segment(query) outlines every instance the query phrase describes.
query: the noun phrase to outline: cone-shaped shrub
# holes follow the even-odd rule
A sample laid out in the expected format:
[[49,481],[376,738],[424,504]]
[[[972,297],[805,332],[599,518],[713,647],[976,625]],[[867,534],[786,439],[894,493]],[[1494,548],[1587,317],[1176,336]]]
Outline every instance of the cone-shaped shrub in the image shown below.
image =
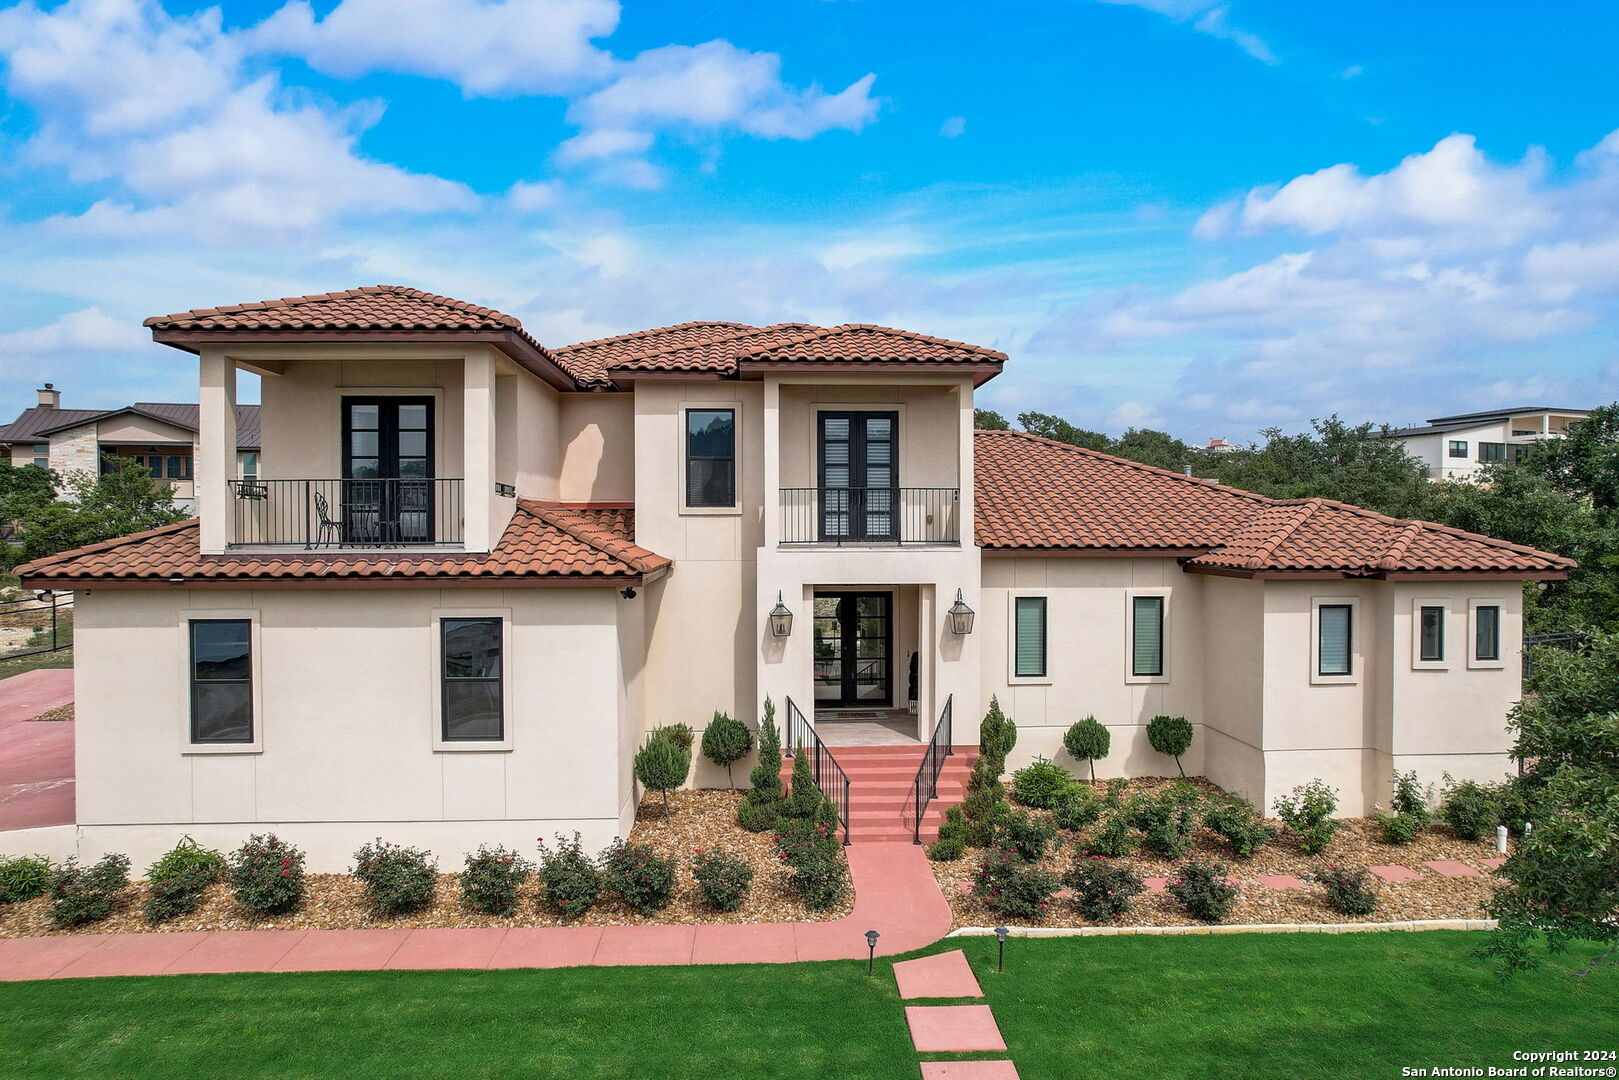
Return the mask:
[[1005,716],[998,702],[998,698],[992,695],[989,709],[981,722],[979,747],[982,755],[998,757],[1003,763],[1015,746],[1017,739],[1017,730],[1015,724]]
[[758,737],[758,762],[750,772],[750,787],[745,800],[738,806],[738,821],[743,828],[751,832],[765,832],[774,828],[780,818],[782,799],[780,772],[782,761],[779,738],[775,722],[775,708],[771,699],[767,697],[764,702]]
[[791,792],[784,812],[791,818],[811,819],[819,810],[824,797],[814,780],[809,763],[809,755],[800,747],[794,758],[794,766],[791,781]]

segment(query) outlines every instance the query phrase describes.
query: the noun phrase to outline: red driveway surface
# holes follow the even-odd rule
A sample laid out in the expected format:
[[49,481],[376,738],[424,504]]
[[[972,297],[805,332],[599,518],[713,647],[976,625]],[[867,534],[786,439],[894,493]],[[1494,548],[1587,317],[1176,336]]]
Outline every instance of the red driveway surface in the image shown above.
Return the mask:
[[71,669],[37,669],[0,681],[0,831],[69,824],[75,821],[74,776],[74,724],[70,722],[29,723],[31,717],[73,701],[73,673]]
[[489,968],[714,963],[782,963],[805,960],[862,959],[867,956],[866,929],[879,930],[878,955],[892,955],[928,945],[950,931],[951,912],[936,883],[922,848],[908,843],[871,842],[847,847],[855,901],[851,916],[824,923],[737,924],[642,926],[316,931],[292,930],[80,935],[0,939],[0,981],[96,975],[177,974],[189,972]]

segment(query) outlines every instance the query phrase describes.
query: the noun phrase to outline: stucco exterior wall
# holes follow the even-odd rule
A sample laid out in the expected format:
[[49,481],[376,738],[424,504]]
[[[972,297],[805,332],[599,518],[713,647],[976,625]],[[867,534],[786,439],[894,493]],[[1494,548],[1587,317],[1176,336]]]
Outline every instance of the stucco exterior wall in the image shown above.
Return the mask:
[[1204,772],[1210,780],[1229,790],[1238,791],[1257,803],[1264,799],[1264,690],[1267,673],[1264,645],[1264,583],[1225,577],[1204,577],[1202,619],[1198,630],[1205,671],[1203,722]]
[[559,499],[566,502],[608,502],[631,501],[635,498],[635,398],[629,394],[570,394],[561,397],[558,441],[561,460]]
[[[78,812],[84,854],[123,850],[140,866],[188,833],[203,843],[231,847],[253,831],[273,830],[308,850],[311,870],[342,870],[357,846],[375,836],[431,848],[448,869],[481,841],[531,850],[536,836],[579,830],[593,849],[626,832],[632,802],[623,752],[633,698],[636,628],[618,625],[623,600],[607,588],[528,589],[240,591],[92,590],[79,593],[76,671]],[[503,612],[511,623],[506,663],[508,751],[433,749],[439,686],[434,656],[437,615]],[[255,672],[261,751],[196,753],[187,745],[186,618],[248,613],[257,622]]]

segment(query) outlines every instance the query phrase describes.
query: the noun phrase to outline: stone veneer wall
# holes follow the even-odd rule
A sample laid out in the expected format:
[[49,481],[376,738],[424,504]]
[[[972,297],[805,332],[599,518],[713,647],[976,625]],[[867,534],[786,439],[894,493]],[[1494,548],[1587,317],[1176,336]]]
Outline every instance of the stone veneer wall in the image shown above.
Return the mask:
[[97,427],[93,422],[53,434],[50,438],[50,467],[60,473],[76,470],[82,470],[94,475],[99,471],[99,448]]

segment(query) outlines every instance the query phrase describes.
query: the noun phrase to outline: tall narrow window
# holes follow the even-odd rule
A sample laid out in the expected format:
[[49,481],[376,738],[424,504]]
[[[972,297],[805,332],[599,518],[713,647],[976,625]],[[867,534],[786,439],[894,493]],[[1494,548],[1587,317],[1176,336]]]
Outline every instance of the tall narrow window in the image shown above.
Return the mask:
[[1134,596],[1132,600],[1132,653],[1131,670],[1132,676],[1141,677],[1162,676],[1164,672],[1163,637],[1164,621],[1164,596]]
[[442,733],[443,741],[496,741],[504,739],[502,677],[502,621],[498,618],[447,618],[442,620]]
[[1445,645],[1445,609],[1440,606],[1421,606],[1419,620],[1420,646],[1419,657],[1422,662],[1440,662],[1444,661]]
[[690,409],[686,414],[686,506],[697,508],[728,508],[736,506],[736,478],[735,409]]
[[191,620],[190,628],[191,742],[200,744],[253,743],[253,718],[251,622],[244,619]]
[[259,456],[258,452],[244,452],[241,456],[241,473],[243,479],[253,480],[257,478],[258,472]]
[[1044,677],[1047,671],[1046,640],[1047,601],[1045,597],[1016,597],[1014,603],[1014,672],[1017,677]]
[[33,446],[33,464],[42,468],[49,468],[49,444],[37,444]]
[[1497,661],[1501,659],[1500,606],[1484,605],[1475,608],[1475,647],[1474,658],[1478,661]]
[[1318,609],[1318,676],[1347,676],[1352,674],[1352,638],[1353,606],[1348,604],[1321,604]]

